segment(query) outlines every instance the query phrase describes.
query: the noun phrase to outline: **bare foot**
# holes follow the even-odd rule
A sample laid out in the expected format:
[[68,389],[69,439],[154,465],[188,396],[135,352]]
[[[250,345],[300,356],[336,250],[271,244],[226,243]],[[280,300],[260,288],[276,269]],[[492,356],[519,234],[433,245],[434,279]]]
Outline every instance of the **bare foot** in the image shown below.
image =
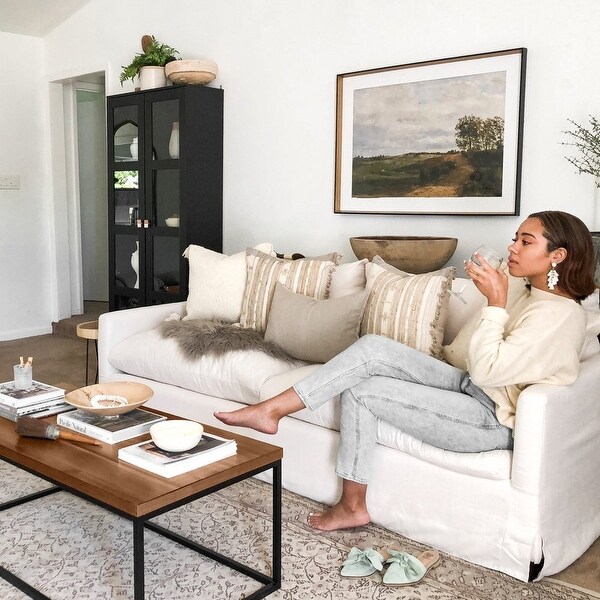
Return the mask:
[[215,412],[214,416],[227,425],[246,427],[251,428],[257,431],[269,434],[277,434],[279,421],[282,417],[305,408],[303,402],[301,401],[293,388],[288,389],[274,397],[261,402],[255,405],[251,405],[231,412]]
[[278,431],[278,419],[270,416],[270,413],[264,409],[261,405],[252,405],[230,412],[215,412],[214,415],[217,419],[228,425],[234,426],[247,427],[263,433],[274,434]]
[[324,531],[331,531],[341,529],[345,529],[367,525],[370,521],[370,516],[365,508],[354,509],[340,502],[328,510],[321,513],[310,514],[307,519],[308,523],[312,528]]

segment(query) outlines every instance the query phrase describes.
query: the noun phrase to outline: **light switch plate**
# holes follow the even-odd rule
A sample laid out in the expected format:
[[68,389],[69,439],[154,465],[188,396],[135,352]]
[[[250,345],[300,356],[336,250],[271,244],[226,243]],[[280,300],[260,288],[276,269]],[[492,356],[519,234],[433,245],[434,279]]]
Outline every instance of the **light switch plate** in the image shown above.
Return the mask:
[[20,189],[20,175],[0,175],[0,190],[16,190]]

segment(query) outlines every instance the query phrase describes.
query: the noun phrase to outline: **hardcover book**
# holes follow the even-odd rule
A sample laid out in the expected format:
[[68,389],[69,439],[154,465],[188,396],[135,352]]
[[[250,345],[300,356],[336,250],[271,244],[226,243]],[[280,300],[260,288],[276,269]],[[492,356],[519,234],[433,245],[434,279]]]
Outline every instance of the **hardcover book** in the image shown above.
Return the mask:
[[197,446],[189,450],[181,452],[171,452],[160,449],[152,440],[146,441],[119,449],[118,458],[135,466],[152,472],[166,478],[170,478],[201,467],[236,454],[237,446],[235,440],[222,438],[205,432]]
[[11,381],[0,384],[0,404],[10,407],[16,408],[26,406],[45,401],[58,398],[64,398],[65,390],[54,386],[36,381],[32,381],[32,387],[25,390],[21,390],[15,389],[14,381]]
[[167,419],[166,417],[141,409],[136,409],[112,418],[78,409],[61,415],[57,416],[57,424],[72,430],[110,444],[114,444],[143,434],[149,431],[151,425]]
[[0,409],[17,415],[22,415],[39,412],[45,410],[55,407],[70,407],[74,409],[71,405],[66,402],[64,398],[56,398],[29,405],[17,407],[12,407],[5,405],[0,405]]
[[0,405],[0,417],[2,417],[14,421],[19,417],[25,415],[35,418],[40,418],[74,410],[73,407],[65,402],[61,402],[61,403],[46,405],[46,403],[39,405],[35,405],[22,410],[11,409],[8,407]]

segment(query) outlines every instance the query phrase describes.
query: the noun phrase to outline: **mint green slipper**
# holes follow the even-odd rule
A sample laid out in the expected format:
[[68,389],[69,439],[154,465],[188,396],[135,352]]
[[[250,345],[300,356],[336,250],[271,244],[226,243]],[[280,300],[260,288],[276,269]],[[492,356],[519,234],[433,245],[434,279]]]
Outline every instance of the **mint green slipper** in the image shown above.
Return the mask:
[[383,580],[384,585],[391,586],[398,586],[414,584],[422,580],[426,573],[439,561],[440,557],[438,552],[434,550],[429,550],[422,553],[417,557],[405,552],[401,552],[394,550],[389,550],[390,558],[385,561],[389,566],[384,575]]
[[340,574],[344,577],[356,578],[369,576],[376,572],[383,570],[383,556],[378,552],[370,548],[363,551],[356,547],[352,547],[349,553],[348,558],[343,564]]

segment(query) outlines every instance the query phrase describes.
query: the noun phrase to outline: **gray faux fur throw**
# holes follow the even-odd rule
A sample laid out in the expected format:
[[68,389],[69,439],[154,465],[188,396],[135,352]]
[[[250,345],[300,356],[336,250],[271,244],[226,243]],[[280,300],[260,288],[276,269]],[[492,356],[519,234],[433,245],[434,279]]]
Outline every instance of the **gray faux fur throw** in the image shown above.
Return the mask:
[[196,360],[204,356],[210,355],[218,357],[228,352],[242,350],[254,350],[261,351],[274,358],[289,362],[298,362],[285,353],[280,346],[272,342],[265,341],[262,335],[253,329],[246,329],[224,322],[212,320],[193,319],[182,321],[165,321],[160,326],[160,332],[163,337],[175,339],[186,358],[190,360]]

